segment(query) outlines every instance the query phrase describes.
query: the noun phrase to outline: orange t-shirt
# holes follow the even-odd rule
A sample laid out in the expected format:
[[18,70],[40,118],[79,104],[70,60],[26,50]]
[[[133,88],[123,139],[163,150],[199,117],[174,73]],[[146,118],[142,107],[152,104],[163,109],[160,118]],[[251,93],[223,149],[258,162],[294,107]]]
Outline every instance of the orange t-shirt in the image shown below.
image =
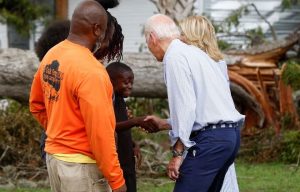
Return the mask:
[[81,154],[86,155],[96,160],[99,168],[113,189],[121,187],[125,182],[118,158],[116,150],[114,134],[115,128],[115,118],[113,108],[112,99],[113,89],[108,75],[104,66],[98,61],[94,57],[90,50],[84,47],[66,40],[53,47],[43,59],[35,75],[31,89],[30,98],[30,111],[42,125],[46,130],[47,137],[45,151],[50,154]]

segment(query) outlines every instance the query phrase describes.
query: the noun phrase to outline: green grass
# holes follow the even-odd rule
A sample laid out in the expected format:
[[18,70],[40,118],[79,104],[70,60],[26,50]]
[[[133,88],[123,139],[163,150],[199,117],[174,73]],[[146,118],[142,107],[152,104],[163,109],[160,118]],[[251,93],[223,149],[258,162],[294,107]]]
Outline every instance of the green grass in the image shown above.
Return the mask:
[[[300,170],[297,169],[300,168],[293,165],[285,165],[281,163],[251,164],[237,161],[236,166],[240,191],[241,192],[300,192]],[[138,187],[138,192],[171,192],[175,183],[166,178],[155,179],[139,178]],[[26,189],[4,190],[0,190],[0,192],[49,192],[49,189]]]
[[18,189],[8,190],[0,189],[0,192],[49,192],[52,190],[48,189]]
[[[279,163],[253,164],[246,163],[240,162],[236,163],[237,170],[238,180],[240,192],[300,192],[300,172],[299,167],[294,166],[290,165],[286,165]],[[155,184],[152,184],[156,182],[147,181],[143,181],[139,182],[139,192],[171,192],[173,188],[174,184],[169,182],[166,178],[159,183]]]
[[138,186],[137,191],[140,192],[168,192],[172,191],[174,186],[174,182],[170,180],[167,178],[161,178],[159,179],[148,179],[150,180],[144,179],[140,179],[138,182]]
[[290,165],[286,165],[277,163],[259,164],[252,164],[240,163],[236,163],[237,169],[238,180],[240,189],[241,192],[300,192],[300,172],[299,167],[294,166]]

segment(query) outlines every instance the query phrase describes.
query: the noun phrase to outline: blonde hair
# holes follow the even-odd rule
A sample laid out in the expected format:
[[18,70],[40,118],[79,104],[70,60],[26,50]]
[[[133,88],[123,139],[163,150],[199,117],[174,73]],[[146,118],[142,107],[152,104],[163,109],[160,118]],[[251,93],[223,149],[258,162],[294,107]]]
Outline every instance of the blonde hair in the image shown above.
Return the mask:
[[205,52],[214,60],[218,62],[219,61],[223,59],[223,56],[220,50],[219,50],[215,34],[215,32],[214,28],[212,24],[206,17],[202,16],[191,16],[187,18],[182,20],[179,24],[180,27],[182,31],[182,35],[184,36],[186,43],[193,45],[198,47]]

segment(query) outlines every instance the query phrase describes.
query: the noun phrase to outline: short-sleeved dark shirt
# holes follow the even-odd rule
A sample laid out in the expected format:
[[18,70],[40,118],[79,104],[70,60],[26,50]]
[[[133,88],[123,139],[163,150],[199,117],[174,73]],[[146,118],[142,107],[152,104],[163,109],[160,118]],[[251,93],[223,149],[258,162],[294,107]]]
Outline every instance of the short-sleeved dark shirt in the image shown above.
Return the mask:
[[[121,131],[117,132],[117,150],[120,163],[122,168],[124,172],[124,174],[135,174],[135,162],[133,148],[133,142],[130,128],[129,130]],[[126,108],[126,104],[124,98],[116,94],[114,100],[114,108],[115,112],[116,122],[120,122],[128,120],[128,117]]]

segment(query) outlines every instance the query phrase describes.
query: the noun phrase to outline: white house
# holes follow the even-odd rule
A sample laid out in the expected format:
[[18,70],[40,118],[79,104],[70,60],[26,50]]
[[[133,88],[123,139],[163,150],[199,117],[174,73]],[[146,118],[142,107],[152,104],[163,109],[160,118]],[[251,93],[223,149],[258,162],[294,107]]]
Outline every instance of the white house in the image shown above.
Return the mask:
[[[300,26],[300,7],[294,7],[290,9],[282,11],[280,5],[282,0],[199,0],[195,0],[194,7],[194,14],[203,14],[207,16],[217,23],[222,23],[227,16],[234,10],[238,9],[239,7],[250,3],[254,3],[260,12],[274,27],[279,37],[284,37],[295,29]],[[145,41],[142,33],[143,25],[147,18],[157,12],[155,5],[149,0],[120,0],[120,5],[113,9],[109,10],[118,20],[122,27],[125,38],[124,43],[124,52],[137,52],[141,51],[140,46],[145,43]],[[29,49],[33,49],[35,41],[39,38],[42,28],[38,27],[36,31],[32,33],[30,38],[24,39],[18,37],[10,26],[4,25],[0,25],[0,48],[15,47]],[[57,15],[67,18],[71,17],[73,11],[78,3],[83,0],[39,0],[44,3],[47,2]],[[239,31],[261,27],[268,37],[270,33],[268,25],[260,18],[254,10],[250,8],[251,12],[247,15],[241,18],[241,24],[239,28]],[[243,39],[238,39],[237,43],[243,43]]]

